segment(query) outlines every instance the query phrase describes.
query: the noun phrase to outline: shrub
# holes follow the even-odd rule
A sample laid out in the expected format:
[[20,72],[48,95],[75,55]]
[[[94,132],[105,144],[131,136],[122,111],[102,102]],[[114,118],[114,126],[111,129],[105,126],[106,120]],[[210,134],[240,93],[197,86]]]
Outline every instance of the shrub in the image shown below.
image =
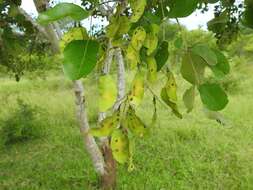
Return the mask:
[[11,144],[22,141],[34,139],[42,136],[44,132],[44,125],[42,120],[43,116],[45,113],[42,109],[37,106],[33,106],[26,103],[23,100],[19,99],[17,101],[18,105],[17,109],[10,113],[9,117],[4,119],[1,123],[0,127],[1,127],[0,135],[2,141],[2,145],[6,145]]

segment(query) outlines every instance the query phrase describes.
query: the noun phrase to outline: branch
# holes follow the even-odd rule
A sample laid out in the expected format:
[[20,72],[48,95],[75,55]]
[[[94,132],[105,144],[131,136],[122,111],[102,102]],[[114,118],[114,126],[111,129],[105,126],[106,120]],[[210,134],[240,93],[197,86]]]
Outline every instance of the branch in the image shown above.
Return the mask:
[[118,79],[118,91],[117,100],[115,104],[114,105],[114,110],[117,110],[124,99],[125,95],[125,73],[124,60],[122,54],[122,52],[120,48],[117,48],[115,51],[115,56],[118,67],[117,75]]
[[48,39],[48,35],[43,27],[36,23],[30,15],[25,12],[22,8],[18,7],[18,9],[17,9],[21,15],[23,15],[27,21],[29,21],[33,26],[35,28],[45,37]]

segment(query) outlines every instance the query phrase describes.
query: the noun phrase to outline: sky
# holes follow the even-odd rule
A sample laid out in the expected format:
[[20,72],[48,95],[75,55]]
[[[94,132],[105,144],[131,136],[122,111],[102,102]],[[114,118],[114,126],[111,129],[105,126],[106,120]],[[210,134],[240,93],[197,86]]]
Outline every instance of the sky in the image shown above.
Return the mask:
[[[179,22],[183,25],[185,25],[189,30],[198,29],[200,26],[202,29],[206,29],[206,23],[213,18],[213,11],[214,5],[210,5],[209,7],[209,11],[202,15],[200,11],[197,11],[192,14],[186,18],[183,18],[179,19]],[[33,0],[22,0],[22,4],[21,7],[31,15],[34,17],[37,17],[37,12],[34,5]],[[90,23],[89,18],[82,22],[85,28],[86,27],[89,31]],[[80,5],[80,0],[64,0],[64,2],[73,2],[76,4]],[[101,21],[99,20],[94,20],[94,19],[92,20],[93,24],[100,24]]]

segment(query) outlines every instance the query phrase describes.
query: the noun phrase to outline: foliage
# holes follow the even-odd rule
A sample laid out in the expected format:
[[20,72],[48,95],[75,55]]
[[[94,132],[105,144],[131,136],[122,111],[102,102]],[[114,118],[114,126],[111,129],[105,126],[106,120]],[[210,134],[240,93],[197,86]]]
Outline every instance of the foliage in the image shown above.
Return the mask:
[[42,24],[47,24],[54,21],[58,20],[65,17],[69,17],[74,20],[77,21],[83,20],[89,16],[89,13],[78,6],[72,3],[60,3],[62,4],[58,4],[53,8],[45,12],[40,14],[38,18],[38,22]]
[[[133,168],[131,147],[135,139],[142,137],[150,131],[150,127],[146,126],[136,112],[137,107],[141,105],[146,89],[150,91],[153,95],[153,99],[158,99],[170,108],[177,117],[182,118],[183,116],[180,112],[178,107],[177,90],[177,83],[173,73],[176,72],[167,64],[169,57],[169,45],[172,44],[170,36],[166,35],[166,27],[168,23],[168,19],[176,18],[178,28],[172,32],[172,38],[177,35],[177,40],[173,42],[179,56],[182,61],[180,71],[183,79],[191,84],[191,88],[185,91],[184,101],[189,113],[193,108],[196,94],[194,88],[198,89],[203,106],[212,111],[219,111],[225,108],[228,102],[227,96],[225,92],[218,83],[205,82],[208,78],[206,70],[210,68],[212,77],[224,77],[229,73],[230,69],[229,63],[222,51],[214,45],[203,42],[190,40],[177,18],[188,16],[197,9],[202,9],[204,14],[208,3],[219,3],[215,9],[215,18],[208,23],[209,30],[215,33],[217,40],[218,47],[223,48],[227,44],[237,37],[242,11],[242,5],[236,5],[234,1],[219,0],[221,1],[176,0],[166,1],[154,0],[147,2],[146,0],[136,1],[128,1],[130,2],[118,1],[113,2],[116,8],[112,12],[108,20],[109,24],[103,32],[98,36],[90,34],[89,39],[77,40],[74,39],[67,44],[64,49],[64,70],[66,74],[70,79],[75,80],[85,77],[92,72],[96,64],[101,64],[101,60],[104,60],[109,49],[105,48],[120,48],[123,52],[123,54],[127,63],[128,69],[133,70],[137,73],[132,81],[131,88],[122,102],[120,108],[109,116],[100,124],[102,127],[91,133],[96,136],[106,135],[111,138],[111,146],[113,155],[116,160],[121,163],[128,163],[130,169]],[[72,9],[74,4],[57,4],[57,5],[39,16],[39,21],[43,24],[42,17],[46,18],[46,23],[64,18],[77,13]],[[115,91],[112,97],[108,98],[111,94],[107,92],[108,86],[112,86],[111,80],[106,84],[100,81],[100,103],[100,110],[104,112],[111,110],[112,103],[115,98]],[[160,90],[160,97],[153,92],[151,85],[155,85],[158,73],[162,73],[167,78],[167,82]],[[98,16],[98,15],[109,16],[104,14],[101,10],[102,1],[91,1],[91,15]],[[59,15],[58,7],[63,6],[68,10]],[[79,7],[80,12],[85,12],[88,7]],[[156,105],[152,99],[155,108],[153,115],[156,115]],[[103,73],[99,73],[101,79],[104,79]],[[104,48],[99,53],[99,45]],[[114,121],[116,112],[119,118]],[[44,15],[51,16],[48,20]],[[174,33],[177,29],[179,34]],[[87,0],[82,3],[87,4]],[[77,20],[73,16],[72,20]]]
[[21,3],[21,1],[5,1],[2,3],[0,3],[0,25],[1,29],[0,34],[0,55],[1,59],[0,61],[0,65],[5,67],[8,73],[15,76],[16,81],[19,81],[21,77],[25,72],[29,72],[40,71],[48,68],[48,61],[43,61],[49,57],[50,51],[48,51],[49,43],[42,39],[40,35],[30,22],[26,20],[24,16],[19,11],[18,7]]
[[220,5],[215,7],[215,18],[211,20],[207,23],[208,27],[209,30],[215,33],[215,37],[218,39],[217,44],[218,44],[220,48],[224,48],[228,44],[229,44],[238,37],[239,29],[239,25],[241,21],[242,10],[243,8],[243,4],[236,5],[234,0],[230,1],[226,0],[222,0],[221,2],[220,0]]
[[39,107],[30,105],[26,103],[23,100],[19,99],[17,100],[18,106],[8,117],[3,119],[1,122],[0,128],[1,136],[1,140],[4,145],[7,145],[15,143],[22,141],[34,139],[43,136],[45,126],[44,126],[42,118],[45,112],[40,109]]

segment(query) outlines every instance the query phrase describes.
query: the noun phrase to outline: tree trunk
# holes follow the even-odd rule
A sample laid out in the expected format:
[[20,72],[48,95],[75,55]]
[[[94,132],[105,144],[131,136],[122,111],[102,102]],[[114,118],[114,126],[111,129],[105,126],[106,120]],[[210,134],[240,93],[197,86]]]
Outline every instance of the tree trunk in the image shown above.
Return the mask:
[[104,143],[102,148],[103,156],[104,156],[105,168],[106,171],[104,175],[101,176],[101,186],[103,190],[111,190],[115,189],[116,185],[116,162],[113,157],[111,148],[110,147],[108,143]]
[[[113,157],[112,152],[109,146],[108,139],[107,142],[104,142],[102,149],[104,157],[106,171],[105,175],[101,176],[101,185],[104,190],[114,189],[116,186],[116,162]],[[118,77],[117,81],[118,85],[118,91],[117,100],[114,106],[114,110],[118,109],[121,102],[125,95],[125,74],[124,61],[121,50],[122,49],[118,48],[114,51],[114,53],[118,68],[117,73]]]
[[[77,110],[76,114],[79,121],[81,134],[82,134],[85,147],[90,156],[96,171],[101,177],[105,174],[104,161],[103,156],[95,140],[92,136],[88,134],[89,126],[89,125],[84,103],[85,103],[84,92],[83,86],[81,81],[77,80],[78,81],[73,81],[75,97],[76,97],[76,110]],[[59,29],[56,24],[53,25],[51,24],[46,26],[45,25],[44,29],[47,33],[47,37],[49,41],[52,45],[52,48],[56,54],[59,52],[59,39],[61,34],[60,33]],[[49,8],[48,5],[48,1],[46,0],[34,0],[34,3],[36,8],[38,12],[42,12]]]
[[[116,185],[116,162],[113,157],[111,149],[109,145],[109,138],[105,137],[99,139],[100,141],[102,151],[104,158],[105,166],[105,170],[106,170],[105,174],[101,176],[101,186],[103,190],[106,190],[115,189]],[[114,50],[112,49],[111,42],[109,42],[108,45],[107,50],[107,54],[104,63],[102,73],[106,75],[109,74],[110,70],[111,63],[113,59],[114,55]],[[101,122],[106,116],[106,112],[100,112],[98,117],[98,121]]]
[[[85,102],[83,86],[81,81],[73,81],[76,100],[77,117],[79,121],[81,134],[82,134],[84,142],[86,149],[91,157],[93,163],[96,171],[101,177],[101,186],[103,190],[110,190],[115,189],[116,185],[116,162],[113,157],[112,152],[110,148],[108,139],[102,140],[102,145],[100,150],[97,145],[94,138],[88,134],[89,126],[87,115],[85,109]],[[121,51],[119,48],[114,52],[109,48],[108,52],[109,54],[106,62],[108,62],[104,68],[104,72],[108,73],[113,55],[115,54],[115,56],[118,66],[118,95],[117,100],[114,106],[114,109],[117,109],[125,94],[125,74],[124,63]],[[34,22],[35,27],[51,42],[53,51],[57,54],[59,51],[59,45],[60,32],[55,24],[42,27]],[[39,13],[40,12],[44,11],[48,8],[48,4],[47,0],[34,0],[35,5]],[[101,113],[99,119],[100,121],[105,117],[105,113]],[[24,16],[28,16],[28,20],[33,21],[27,14]]]

